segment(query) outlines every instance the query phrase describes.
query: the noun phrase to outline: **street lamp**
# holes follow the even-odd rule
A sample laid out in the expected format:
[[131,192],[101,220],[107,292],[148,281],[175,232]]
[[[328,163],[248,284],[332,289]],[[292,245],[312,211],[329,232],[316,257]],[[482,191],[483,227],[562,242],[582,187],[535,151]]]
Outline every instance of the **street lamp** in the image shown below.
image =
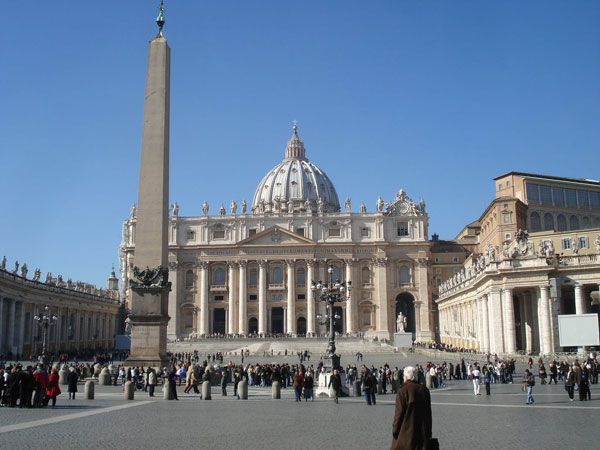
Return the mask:
[[40,362],[46,366],[49,362],[49,357],[47,348],[49,336],[48,337],[49,328],[56,323],[58,319],[56,315],[50,312],[50,309],[48,305],[46,305],[43,311],[34,316],[34,320],[37,320],[39,325],[42,329],[42,354],[40,358]]
[[351,281],[340,282],[339,279],[334,282],[333,277],[334,268],[329,264],[328,271],[329,282],[322,282],[320,279],[317,283],[313,282],[311,288],[317,301],[321,301],[326,303],[326,315],[318,314],[317,315],[321,325],[326,325],[328,330],[328,345],[323,363],[324,369],[331,371],[336,368],[339,368],[339,356],[335,355],[336,346],[335,345],[335,333],[334,326],[337,320],[342,318],[333,312],[334,303],[349,300],[352,287]]

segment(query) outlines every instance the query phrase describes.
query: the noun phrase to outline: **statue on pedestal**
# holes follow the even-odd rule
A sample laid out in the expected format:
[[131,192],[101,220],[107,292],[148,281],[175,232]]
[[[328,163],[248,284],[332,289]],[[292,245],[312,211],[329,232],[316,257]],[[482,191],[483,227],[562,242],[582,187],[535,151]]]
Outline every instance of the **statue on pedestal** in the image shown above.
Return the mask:
[[208,203],[205,200],[202,206],[203,215],[206,216],[208,215],[209,207]]
[[381,212],[383,211],[384,203],[381,196],[379,196],[376,203],[376,210],[377,212]]
[[172,206],[172,214],[174,217],[178,216],[179,208],[179,207],[177,203],[178,202],[174,202]]
[[360,208],[359,210],[361,214],[365,214],[367,212],[366,207],[364,203],[365,202],[361,202]]
[[130,209],[130,218],[133,219],[135,218],[136,214],[136,206],[137,205],[133,204]]
[[345,203],[345,212],[349,213],[350,211],[351,213],[351,203],[349,198],[346,198]]
[[406,328],[407,320],[405,315],[401,312],[400,312],[397,317],[397,332],[402,333],[404,333]]
[[237,204],[233,199],[230,204],[230,208],[232,216],[233,215],[235,215],[237,211]]
[[219,214],[220,216],[224,216],[226,213],[226,211],[223,205],[221,205],[221,207],[219,209]]
[[19,266],[19,265],[18,261],[15,261],[15,264],[12,272],[13,274],[17,274]]
[[241,212],[242,214],[246,214],[247,205],[245,199],[244,199],[241,204]]
[[5,270],[6,269],[6,265],[7,261],[6,256],[3,256],[2,261],[0,267],[1,270]]
[[21,277],[26,278],[28,273],[28,268],[26,263],[25,262],[21,268]]

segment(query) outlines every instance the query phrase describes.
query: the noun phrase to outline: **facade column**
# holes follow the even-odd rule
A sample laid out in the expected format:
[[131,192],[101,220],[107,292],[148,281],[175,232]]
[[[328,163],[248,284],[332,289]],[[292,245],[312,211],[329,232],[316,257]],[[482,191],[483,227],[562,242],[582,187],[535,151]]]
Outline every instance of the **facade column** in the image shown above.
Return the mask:
[[488,297],[485,293],[481,298],[482,316],[482,330],[483,338],[482,343],[484,352],[489,352],[490,350],[489,322],[488,301]]
[[[317,273],[316,278],[324,283],[329,283],[328,265],[327,260],[320,260],[318,264]],[[324,319],[326,312],[326,306],[325,302],[318,301],[316,306],[318,315],[320,313]],[[326,325],[321,324],[322,319],[317,323],[318,334],[322,335],[326,335]],[[317,291],[316,293],[318,297],[321,292]]]
[[[377,333],[379,338],[391,339],[390,338],[388,319],[388,309],[387,286],[387,265],[388,261],[387,258],[376,258],[375,262],[376,268],[376,294],[378,299],[377,316]],[[415,311],[417,318],[419,319],[420,315],[419,311]],[[417,334],[419,333],[419,329],[417,326]],[[414,305],[418,305],[416,301]]]
[[583,288],[581,284],[577,284],[574,286],[575,302],[575,314],[579,315],[582,314],[586,314],[586,305],[585,301]]
[[516,334],[515,327],[514,304],[513,300],[512,289],[505,288],[503,292],[503,298],[504,302],[503,304],[505,325],[506,341],[506,346],[505,351],[510,354],[516,353]]
[[[355,323],[356,311],[354,296],[351,292],[346,292],[347,297],[346,306],[346,333],[352,334],[356,332],[356,327]],[[354,259],[345,259],[346,269],[345,280],[346,282],[351,281],[354,285],[353,274],[354,268],[356,260]]]
[[294,336],[296,336],[297,331],[296,329],[296,325],[295,296],[295,260],[287,260],[287,300],[286,323],[285,332]]
[[503,315],[502,300],[501,290],[497,289],[492,289],[488,296],[488,304],[490,331],[490,353],[500,353],[504,352],[504,324],[502,319]]
[[289,307],[286,306],[282,307],[283,311],[283,333],[286,334],[288,333],[288,318],[287,314],[288,308]]
[[538,322],[540,325],[540,354],[546,354],[550,353],[551,349],[550,316],[549,318],[549,287],[546,285],[540,286],[538,311],[539,317]]
[[533,352],[533,337],[532,314],[531,310],[532,300],[531,295],[529,292],[524,296],[523,307],[524,312],[522,322],[524,324],[525,336],[525,349],[528,355]]
[[312,285],[314,276],[314,260],[308,259],[306,261],[307,268],[306,277],[306,291],[307,313],[307,336],[314,336],[315,332],[315,310],[314,297],[312,289]]
[[4,325],[5,311],[5,305],[6,303],[4,298],[0,297],[0,354],[5,354],[6,352],[4,349],[4,337],[5,329]]
[[[22,355],[23,349],[24,340],[25,332],[25,302],[22,301],[18,303],[20,304],[19,326],[16,345],[18,354]],[[55,336],[56,338],[56,333]]]
[[247,285],[246,275],[247,267],[247,261],[238,261],[239,269],[239,275],[238,279],[239,293],[238,298],[239,306],[238,327],[238,331],[240,335],[245,336],[247,335]]
[[208,308],[209,286],[209,276],[208,272],[209,268],[209,263],[204,261],[200,263],[200,330],[199,332],[201,336],[209,335],[209,313]]
[[227,323],[228,325],[227,334],[236,334],[235,323],[235,263],[232,261],[227,263],[228,265],[228,318]]
[[171,336],[177,336],[179,329],[178,322],[180,318],[178,307],[179,307],[177,299],[178,295],[178,262],[174,261],[170,261],[168,264],[169,274],[169,280],[171,283],[171,290],[169,293],[169,300],[168,313],[170,317],[167,327],[167,334]]
[[258,334],[262,336],[266,333],[266,317],[267,313],[266,302],[266,267],[267,261],[263,260],[258,260],[259,270],[259,311],[258,330]]

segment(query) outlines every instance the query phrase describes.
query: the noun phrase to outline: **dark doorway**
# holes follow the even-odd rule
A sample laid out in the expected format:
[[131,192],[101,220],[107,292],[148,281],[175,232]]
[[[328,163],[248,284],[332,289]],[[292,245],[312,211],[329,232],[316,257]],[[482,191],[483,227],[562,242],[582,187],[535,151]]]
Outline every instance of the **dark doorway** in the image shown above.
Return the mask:
[[334,306],[333,309],[334,316],[336,315],[340,317],[340,319],[334,319],[334,331],[337,333],[341,334],[343,333],[344,325],[344,315],[343,308],[339,306]]
[[258,332],[258,320],[255,318],[253,317],[249,319],[249,334],[257,334]]
[[301,317],[297,319],[297,334],[298,336],[302,336],[306,335],[307,327],[306,319],[303,317]]
[[517,350],[523,350],[525,347],[523,339],[525,329],[525,325],[524,320],[521,314],[520,301],[518,296],[514,295],[513,298],[514,318],[515,322],[515,327],[516,339],[515,341]]
[[282,307],[275,307],[271,309],[271,333],[284,333],[284,312]]
[[225,323],[226,325],[225,316],[225,309],[221,308],[216,308],[218,309],[214,309],[213,316],[213,333],[221,334],[225,334]]
[[405,332],[411,332],[413,335],[413,339],[415,339],[416,333],[415,311],[414,304],[414,298],[411,294],[407,293],[403,293],[398,295],[396,299],[396,314],[394,318],[393,327],[396,332],[396,325],[397,317],[401,311],[406,318],[406,325]]

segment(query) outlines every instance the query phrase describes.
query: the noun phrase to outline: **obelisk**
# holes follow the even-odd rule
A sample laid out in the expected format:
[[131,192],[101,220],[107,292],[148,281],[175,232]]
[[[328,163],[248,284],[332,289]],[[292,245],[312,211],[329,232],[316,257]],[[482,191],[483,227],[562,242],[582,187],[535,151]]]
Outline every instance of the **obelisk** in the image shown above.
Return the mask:
[[126,365],[155,366],[162,366],[168,359],[166,352],[168,315],[168,299],[170,287],[168,280],[168,216],[169,194],[169,139],[170,49],[162,33],[164,22],[164,8],[162,0],[157,21],[159,29],[158,35],[149,42],[144,105],[136,232],[134,256],[134,276],[128,281],[131,292],[131,314],[129,318],[131,326],[131,349]]

